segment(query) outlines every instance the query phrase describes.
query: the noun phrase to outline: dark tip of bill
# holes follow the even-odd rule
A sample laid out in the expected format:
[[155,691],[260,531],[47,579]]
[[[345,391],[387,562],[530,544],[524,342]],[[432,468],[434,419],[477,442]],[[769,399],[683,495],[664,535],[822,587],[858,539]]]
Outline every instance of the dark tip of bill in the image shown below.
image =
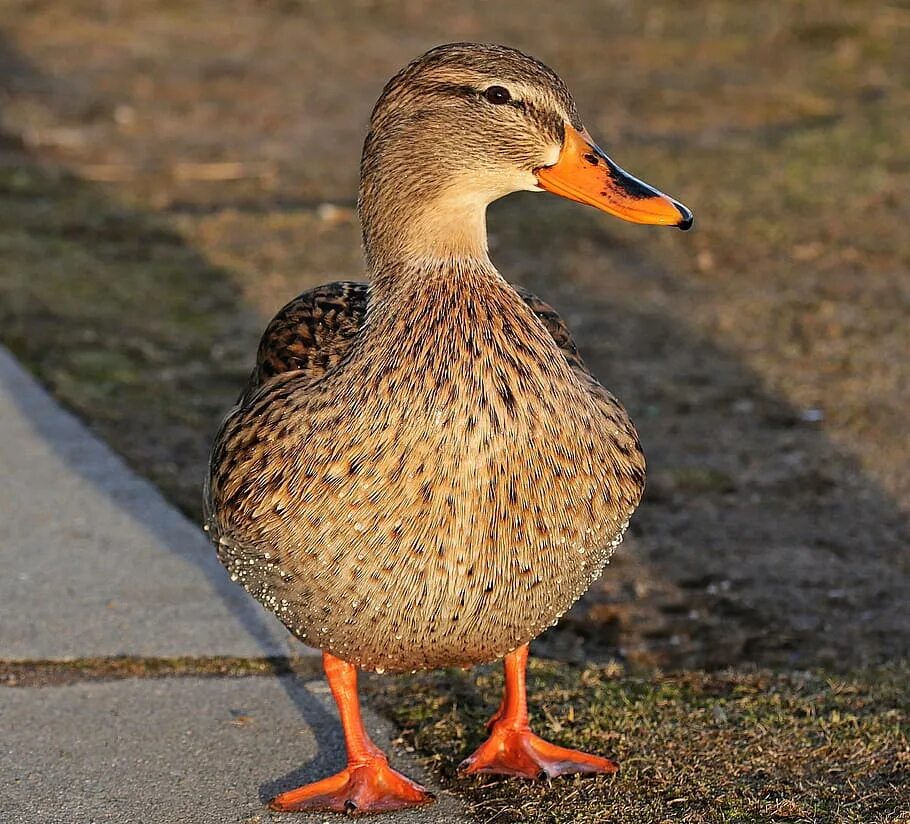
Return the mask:
[[691,211],[684,206],[674,201],[674,205],[681,215],[681,220],[675,225],[681,230],[686,231],[692,228],[694,221],[694,217]]

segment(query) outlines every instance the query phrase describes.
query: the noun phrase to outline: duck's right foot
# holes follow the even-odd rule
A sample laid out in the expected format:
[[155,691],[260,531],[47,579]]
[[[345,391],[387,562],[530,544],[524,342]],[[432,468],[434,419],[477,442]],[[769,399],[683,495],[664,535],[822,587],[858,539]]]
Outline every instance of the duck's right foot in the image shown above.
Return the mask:
[[269,805],[272,810],[290,812],[295,811],[329,811],[355,815],[386,812],[433,803],[435,797],[424,788],[391,768],[383,755],[362,762],[353,764],[332,776],[281,794],[272,800]]

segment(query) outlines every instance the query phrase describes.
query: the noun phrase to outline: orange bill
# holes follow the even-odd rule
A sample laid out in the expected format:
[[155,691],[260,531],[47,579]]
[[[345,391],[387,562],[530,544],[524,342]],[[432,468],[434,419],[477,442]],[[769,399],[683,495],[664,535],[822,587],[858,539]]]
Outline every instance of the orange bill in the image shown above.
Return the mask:
[[563,147],[556,164],[536,169],[538,186],[550,192],[591,206],[633,223],[675,226],[686,231],[693,225],[694,217],[688,208],[621,169],[595,144],[586,130],[580,132],[566,123]]

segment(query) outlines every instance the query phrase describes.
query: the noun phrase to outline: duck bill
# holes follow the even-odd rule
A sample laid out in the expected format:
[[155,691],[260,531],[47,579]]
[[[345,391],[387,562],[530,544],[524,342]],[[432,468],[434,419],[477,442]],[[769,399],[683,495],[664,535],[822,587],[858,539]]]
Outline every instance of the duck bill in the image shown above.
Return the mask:
[[538,184],[543,189],[566,198],[589,205],[633,223],[674,226],[687,231],[695,221],[691,211],[683,205],[621,169],[596,145],[586,130],[579,131],[566,123],[564,143],[557,162],[553,165],[539,168],[536,172]]

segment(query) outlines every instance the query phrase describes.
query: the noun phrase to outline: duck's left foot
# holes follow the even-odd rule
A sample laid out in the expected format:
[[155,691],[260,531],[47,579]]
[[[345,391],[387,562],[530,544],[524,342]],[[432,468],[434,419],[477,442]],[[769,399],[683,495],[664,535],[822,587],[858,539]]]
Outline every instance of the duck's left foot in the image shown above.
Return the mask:
[[491,736],[468,758],[459,765],[459,773],[466,775],[484,773],[524,777],[532,779],[578,773],[594,774],[601,773],[606,774],[618,772],[619,765],[609,759],[554,745],[537,736],[527,727],[515,728],[493,722]]

